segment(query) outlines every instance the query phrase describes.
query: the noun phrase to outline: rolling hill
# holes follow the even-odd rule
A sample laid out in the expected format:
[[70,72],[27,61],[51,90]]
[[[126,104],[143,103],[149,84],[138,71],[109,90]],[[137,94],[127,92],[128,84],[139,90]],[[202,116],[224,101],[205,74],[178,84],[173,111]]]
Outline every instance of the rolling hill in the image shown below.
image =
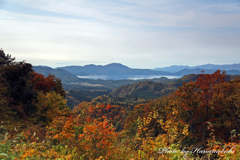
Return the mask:
[[[202,71],[203,70],[207,72],[211,72],[213,70],[215,71],[219,69],[220,70],[230,71],[231,70],[236,70],[240,71],[240,63],[238,64],[231,64],[221,65],[209,64],[194,66],[193,67],[187,66],[177,65],[173,65],[168,67],[158,68],[153,69],[153,70],[158,71],[163,71],[167,72],[176,73],[182,70],[188,69],[188,71],[194,71],[191,73],[194,73],[195,69],[198,69]],[[237,74],[235,73],[237,72],[233,73],[233,74]],[[230,72],[229,74],[231,74]]]
[[33,66],[33,68],[36,72],[41,74],[45,76],[48,76],[50,74],[54,75],[58,78],[62,80],[61,81],[66,83],[69,82],[75,82],[79,81],[79,78],[75,75],[65,70],[58,68],[59,69],[55,69],[45,66]]
[[78,76],[81,73],[85,73],[91,75],[171,75],[171,73],[167,72],[159,71],[155,71],[148,69],[133,69],[123,65],[119,63],[112,63],[104,66],[100,65],[96,65],[90,64],[92,65],[78,66],[72,66],[60,67],[58,68],[63,69],[74,74]]
[[179,79],[175,79],[174,81],[169,81],[169,83],[168,84],[164,84],[156,82],[150,81],[143,81],[136,83],[122,86],[118,88],[113,90],[110,94],[110,96],[115,97],[125,97],[123,96],[130,97],[137,97],[147,99],[151,99],[158,98],[164,95],[166,95],[173,92],[174,91],[180,86],[182,86],[182,83],[185,82],[187,83],[191,81],[195,81],[198,77],[199,76],[195,74],[191,74],[189,75],[183,76],[183,77]]
[[164,87],[165,86],[161,83],[154,82],[150,81],[144,81],[140,82],[128,85],[125,85],[114,90],[110,93],[110,96],[116,97],[118,96],[122,97],[120,96],[140,97],[138,98],[156,97],[156,98],[161,96],[161,91]]

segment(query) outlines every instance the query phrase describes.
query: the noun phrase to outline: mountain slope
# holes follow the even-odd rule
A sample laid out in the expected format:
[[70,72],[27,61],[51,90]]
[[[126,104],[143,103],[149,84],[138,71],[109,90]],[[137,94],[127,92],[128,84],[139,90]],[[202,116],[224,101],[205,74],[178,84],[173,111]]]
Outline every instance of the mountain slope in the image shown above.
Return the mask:
[[176,87],[182,86],[183,82],[189,83],[191,81],[196,81],[198,77],[198,75],[196,74],[188,74],[190,75],[186,75],[179,79],[178,79],[175,81],[171,83],[168,84],[171,85],[172,85]]
[[225,72],[227,73],[225,74],[230,75],[240,75],[240,71],[238,70],[229,70]]
[[[203,70],[205,74],[210,74],[214,73],[217,69],[203,69],[197,68],[195,69],[184,69],[173,74],[177,76],[182,76],[190,74],[201,74]],[[240,75],[240,71],[238,70],[227,70],[226,73],[228,75]]]
[[172,65],[172,66],[161,68],[156,68],[152,70],[158,71],[162,71],[174,73],[180,71],[184,69],[188,69],[191,67],[187,66],[177,65]]
[[158,71],[154,71],[149,69],[132,69],[128,67],[118,63],[114,63],[103,66],[101,65],[96,65],[90,64],[92,65],[78,66],[74,66],[58,67],[72,73],[76,75],[78,75],[83,72],[88,74],[95,75],[171,75],[171,73],[167,72]]
[[[224,70],[228,71],[233,70],[239,70],[240,72],[240,63],[238,64],[234,64],[218,65],[210,64],[200,65],[192,67],[179,65],[173,65],[168,67],[160,68],[156,68],[153,70],[158,71],[164,71],[173,73],[178,72],[184,69],[188,69],[190,70],[200,68],[198,69],[205,70]],[[194,73],[193,71],[192,73]]]
[[203,70],[205,74],[211,74],[215,72],[217,70],[213,69],[203,69],[197,68],[195,69],[184,69],[173,74],[175,75],[182,76],[192,74],[201,74]]
[[41,74],[45,76],[48,76],[50,74],[54,75],[58,78],[61,79],[62,82],[78,82],[79,80],[79,78],[75,75],[65,70],[59,68],[57,69],[53,69],[49,67],[45,66],[33,66],[33,68],[36,72]]
[[125,85],[114,90],[110,93],[110,96],[116,97],[119,96],[128,96],[132,97],[147,98],[156,98],[161,96],[160,92],[164,87],[164,85],[163,84],[150,81],[143,81],[141,82],[140,82],[128,85]]

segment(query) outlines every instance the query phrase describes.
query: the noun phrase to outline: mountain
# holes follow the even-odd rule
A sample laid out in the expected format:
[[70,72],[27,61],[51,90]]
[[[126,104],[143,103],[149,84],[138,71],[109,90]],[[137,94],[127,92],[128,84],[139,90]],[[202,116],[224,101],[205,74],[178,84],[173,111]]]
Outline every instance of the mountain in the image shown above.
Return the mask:
[[176,65],[172,65],[172,66],[161,68],[156,68],[152,70],[158,71],[162,71],[174,73],[180,71],[184,69],[187,69],[191,67],[188,66]]
[[[190,74],[201,74],[203,70],[205,74],[210,74],[214,73],[217,69],[203,69],[198,68],[194,69],[184,69],[173,74],[176,76],[182,76]],[[238,70],[229,70],[225,72],[227,73],[225,74],[230,75],[240,75],[240,71]]]
[[190,75],[186,75],[181,78],[180,78],[175,81],[168,84],[171,85],[172,85],[176,87],[182,86],[183,82],[189,83],[191,81],[196,81],[198,77],[198,75],[196,74],[188,74]]
[[181,76],[187,75],[190,74],[201,74],[203,70],[205,74],[211,74],[215,72],[217,70],[213,69],[203,69],[197,68],[195,69],[184,69],[175,73],[174,74],[174,75]]
[[[33,69],[37,72],[46,76],[48,76],[48,74],[52,74],[61,79],[63,83],[68,83],[75,82],[78,86],[82,83],[88,83],[92,85],[100,85],[106,87],[115,88],[124,85],[141,81],[146,81],[142,79],[138,81],[129,80],[115,81],[94,80],[90,79],[81,79],[76,76],[99,75],[107,75],[119,77],[125,77],[129,75],[169,75],[182,76],[190,74],[197,74],[204,70],[204,73],[212,73],[216,71],[216,68],[221,69],[225,68],[227,75],[240,75],[240,71],[236,69],[230,69],[233,68],[239,68],[240,64],[224,65],[213,65],[209,64],[199,66],[205,68],[209,68],[207,69],[197,68],[185,66],[180,66],[181,70],[174,73],[167,72],[163,71],[155,71],[148,69],[133,69],[123,65],[119,63],[112,63],[104,66],[100,65],[92,65],[94,64],[83,66],[71,66],[61,67],[54,69],[47,66],[34,66]],[[175,80],[173,79],[168,79],[161,77],[163,78],[157,78],[150,80],[154,82],[158,82],[166,84]],[[178,66],[172,66],[170,71],[177,70]],[[183,67],[187,67],[186,69],[182,69]],[[165,67],[166,69],[171,67]],[[73,84],[68,84],[71,85]]]
[[[213,70],[224,70],[228,71],[233,70],[239,70],[240,72],[240,63],[238,64],[234,64],[220,65],[208,64],[195,66],[193,67],[178,65],[173,65],[168,67],[160,68],[156,68],[152,70],[158,71],[162,71],[174,73],[178,72],[185,69],[190,69],[188,70],[196,69],[207,70],[205,71],[211,70],[208,72],[211,72]],[[192,73],[194,73],[193,71]]]
[[[190,81],[194,81],[192,82],[196,81],[199,76],[196,74],[188,74],[190,75],[186,75],[181,78],[178,79],[174,81],[173,82],[169,81],[168,85],[172,85],[176,87],[182,86],[183,82],[189,83]],[[231,75],[227,74],[225,79],[226,81],[230,80],[234,80],[235,79],[240,78],[240,74],[236,75]],[[234,72],[235,74],[235,71]]]
[[58,78],[61,79],[62,82],[75,82],[79,81],[79,78],[75,75],[65,70],[58,68],[59,69],[55,69],[45,66],[33,66],[33,68],[36,72],[41,74],[45,76],[48,76],[50,74],[54,75]]
[[143,81],[141,82],[140,82],[132,84],[122,86],[114,90],[110,93],[110,96],[114,97],[121,96],[126,96],[135,97],[144,98],[151,97],[156,98],[161,96],[161,91],[164,87],[165,86],[161,83],[154,82],[150,81]]
[[167,84],[173,82],[177,80],[177,78],[175,78],[169,79],[165,77],[161,77],[159,78],[149,79],[150,81],[155,82],[162,83],[163,84]]
[[201,65],[194,67],[190,67],[193,68],[199,68],[206,69],[223,70],[229,71],[230,70],[240,70],[240,64],[233,64],[221,65],[207,64],[205,65]]
[[119,63],[112,63],[104,66],[100,65],[96,65],[90,64],[92,65],[78,66],[74,66],[58,67],[72,73],[78,76],[80,72],[81,73],[84,73],[92,75],[171,75],[171,73],[167,72],[159,71],[155,71],[148,69],[132,69]]
[[[149,81],[142,81],[132,84],[125,85],[117,88],[112,91],[109,96],[116,97],[126,97],[138,98],[136,97],[147,99],[153,99],[158,98],[164,95],[168,95],[168,94],[173,92],[174,91],[180,86],[182,86],[183,82],[189,83],[191,80],[195,82],[198,77],[199,76],[195,74],[191,74],[189,75],[183,76],[182,78],[173,80],[169,79],[168,83],[162,84],[163,83],[153,82],[157,79],[153,79]],[[164,80],[167,82],[167,79]]]
[[229,70],[225,72],[227,73],[225,74],[230,75],[240,75],[240,71],[238,70]]

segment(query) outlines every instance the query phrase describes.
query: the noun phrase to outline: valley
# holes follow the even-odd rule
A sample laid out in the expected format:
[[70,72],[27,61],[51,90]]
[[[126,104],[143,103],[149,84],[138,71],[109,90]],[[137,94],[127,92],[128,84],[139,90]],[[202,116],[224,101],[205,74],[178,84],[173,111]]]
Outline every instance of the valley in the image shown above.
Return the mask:
[[[1,110],[0,114],[1,126],[0,141],[1,157],[13,159],[25,159],[31,157],[42,157],[46,159],[54,159],[58,158],[69,159],[90,159],[104,156],[114,160],[119,155],[128,159],[133,156],[138,157],[151,157],[155,159],[163,158],[176,159],[184,159],[183,155],[179,151],[187,147],[191,149],[192,145],[200,145],[206,148],[213,144],[213,149],[220,144],[224,146],[234,141],[239,146],[239,137],[232,135],[239,132],[239,94],[240,84],[239,75],[228,75],[223,71],[217,70],[211,74],[190,74],[177,78],[170,79],[166,77],[133,80],[131,79],[111,80],[79,78],[74,74],[62,69],[53,69],[49,67],[32,67],[30,63],[18,62],[0,50],[1,61],[0,70],[0,98]],[[158,151],[162,147],[177,148],[178,153],[160,155]],[[188,153],[188,157],[197,157],[201,154],[192,155]],[[220,157],[218,153],[208,157]],[[134,74],[136,70],[126,69]],[[217,139],[212,140],[212,133]],[[152,71],[144,70],[145,74]],[[138,75],[142,70],[137,70]],[[236,155],[225,155],[232,157]],[[28,146],[25,148],[21,145]]]
[[[60,67],[55,69],[45,66],[35,66],[33,67],[35,71],[46,76],[49,74],[53,74],[57,77],[61,79],[64,88],[67,92],[66,98],[68,106],[72,109],[81,102],[92,102],[97,97],[106,96],[108,100],[98,102],[105,103],[110,103],[113,98],[115,103],[121,103],[116,101],[117,97],[121,97],[121,101],[125,99],[134,98],[130,101],[126,100],[127,105],[132,104],[138,104],[138,101],[133,99],[141,98],[146,102],[151,99],[155,99],[164,96],[166,96],[174,91],[183,84],[183,82],[187,83],[191,81],[195,81],[198,77],[197,74],[203,71],[209,74],[215,72],[217,68],[226,69],[228,73],[232,73],[232,75],[228,75],[229,79],[234,79],[240,76],[234,75],[240,72],[236,69],[239,69],[240,65],[235,64],[231,65],[203,65],[194,67],[184,66],[174,66],[162,68],[157,68],[153,70],[145,69],[133,69],[118,63],[114,63],[104,66],[91,65],[81,66],[72,66]],[[202,70],[198,67],[204,68]]]

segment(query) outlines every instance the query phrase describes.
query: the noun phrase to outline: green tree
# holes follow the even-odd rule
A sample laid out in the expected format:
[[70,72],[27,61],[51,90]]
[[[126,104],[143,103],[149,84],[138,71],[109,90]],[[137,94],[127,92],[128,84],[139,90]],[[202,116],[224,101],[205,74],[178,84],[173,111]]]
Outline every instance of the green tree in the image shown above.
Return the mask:
[[2,49],[0,49],[0,67],[6,65],[13,63],[13,62],[15,59],[16,58],[11,58],[11,55],[7,54],[6,55]]
[[35,112],[37,108],[33,105],[36,99],[36,92],[33,88],[33,86],[30,82],[32,77],[32,65],[28,63],[22,62],[16,62],[14,63],[10,63],[0,68],[0,82],[6,86],[5,95],[5,97],[8,101],[8,108],[16,113],[18,117],[22,117],[26,118]]

